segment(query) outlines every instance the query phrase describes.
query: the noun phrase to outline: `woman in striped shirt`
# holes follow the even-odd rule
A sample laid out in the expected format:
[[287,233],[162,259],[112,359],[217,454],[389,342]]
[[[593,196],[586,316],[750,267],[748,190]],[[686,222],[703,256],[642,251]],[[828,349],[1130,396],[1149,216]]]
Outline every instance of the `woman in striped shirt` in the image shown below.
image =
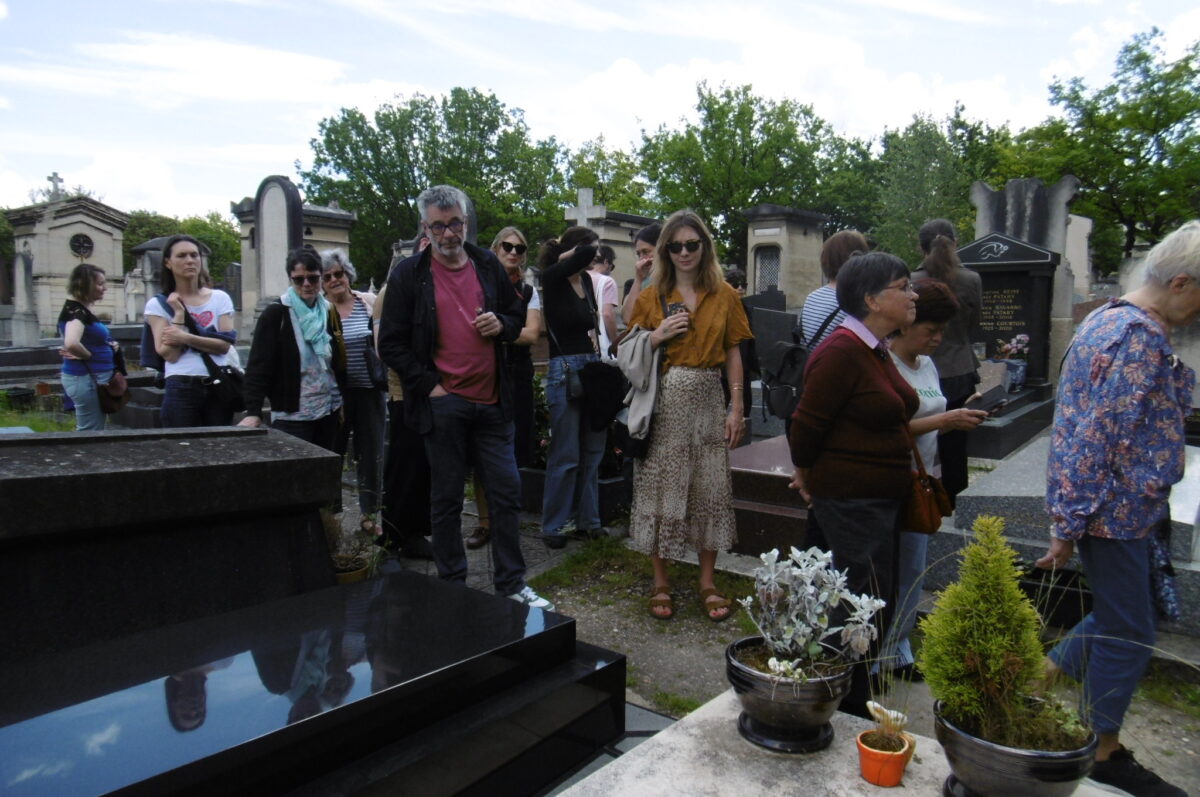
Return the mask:
[[383,532],[375,519],[379,509],[385,404],[384,394],[372,381],[367,365],[367,347],[374,347],[371,318],[375,295],[353,290],[351,286],[356,278],[356,271],[346,255],[339,250],[328,250],[321,253],[323,268],[322,280],[326,297],[336,309],[340,316],[347,363],[347,378],[344,387],[343,422],[340,428],[335,451],[343,456],[347,452],[349,436],[353,433],[357,475],[358,496],[362,518],[360,524],[363,531],[373,536],[378,536]]

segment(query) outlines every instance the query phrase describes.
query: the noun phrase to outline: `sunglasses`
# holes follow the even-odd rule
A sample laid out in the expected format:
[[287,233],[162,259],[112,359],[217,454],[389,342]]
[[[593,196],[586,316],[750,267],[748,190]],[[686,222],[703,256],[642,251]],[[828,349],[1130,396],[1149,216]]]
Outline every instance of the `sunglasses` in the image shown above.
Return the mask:
[[680,254],[685,248],[689,253],[693,253],[700,249],[703,243],[700,239],[693,239],[685,242],[671,242],[666,245],[667,250],[672,254]]
[[344,270],[340,270],[335,272],[327,272],[322,275],[322,281],[328,282],[334,279],[339,279],[345,277],[346,274]]
[[507,241],[501,242],[501,246],[506,253],[511,253],[514,251],[519,255],[525,254],[527,250],[527,246],[524,244],[514,244]]
[[306,274],[304,275],[292,276],[291,280],[295,286],[301,286],[306,283],[314,285],[318,285],[322,278],[322,274]]

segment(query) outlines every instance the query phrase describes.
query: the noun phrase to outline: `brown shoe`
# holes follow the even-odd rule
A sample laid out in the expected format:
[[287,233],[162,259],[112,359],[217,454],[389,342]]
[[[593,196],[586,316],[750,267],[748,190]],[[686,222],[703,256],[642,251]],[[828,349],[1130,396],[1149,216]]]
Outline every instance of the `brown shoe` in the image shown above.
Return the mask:
[[478,549],[489,543],[490,538],[490,531],[488,527],[478,526],[465,541],[466,548],[473,550]]

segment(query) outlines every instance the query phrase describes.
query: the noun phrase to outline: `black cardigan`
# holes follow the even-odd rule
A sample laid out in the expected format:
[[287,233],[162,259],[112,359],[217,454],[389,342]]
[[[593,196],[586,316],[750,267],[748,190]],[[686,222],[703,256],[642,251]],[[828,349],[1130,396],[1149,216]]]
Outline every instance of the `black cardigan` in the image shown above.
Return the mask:
[[[256,325],[244,380],[244,398],[247,415],[261,417],[264,398],[269,398],[272,409],[282,412],[295,412],[299,410],[300,376],[300,357],[288,308],[277,300],[265,308]],[[346,358],[340,317],[335,307],[330,305],[328,326],[333,354],[333,370],[340,389],[344,388],[346,375]]]

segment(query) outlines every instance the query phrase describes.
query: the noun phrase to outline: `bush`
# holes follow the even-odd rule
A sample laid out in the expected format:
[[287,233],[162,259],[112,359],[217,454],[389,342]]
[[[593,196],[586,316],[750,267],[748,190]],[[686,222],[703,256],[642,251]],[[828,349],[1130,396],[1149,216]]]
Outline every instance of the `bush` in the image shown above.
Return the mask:
[[1041,618],[1018,584],[1022,571],[1016,566],[1017,554],[1003,539],[1004,520],[995,516],[979,516],[974,523],[975,539],[963,550],[959,579],[939,595],[934,611],[921,622],[923,644],[918,663],[933,696],[942,701],[944,716],[957,726],[987,741],[1012,747],[1043,750],[1067,750],[1081,747],[1087,736],[1072,715],[1053,698],[1042,694],[1043,652],[1040,640]]

